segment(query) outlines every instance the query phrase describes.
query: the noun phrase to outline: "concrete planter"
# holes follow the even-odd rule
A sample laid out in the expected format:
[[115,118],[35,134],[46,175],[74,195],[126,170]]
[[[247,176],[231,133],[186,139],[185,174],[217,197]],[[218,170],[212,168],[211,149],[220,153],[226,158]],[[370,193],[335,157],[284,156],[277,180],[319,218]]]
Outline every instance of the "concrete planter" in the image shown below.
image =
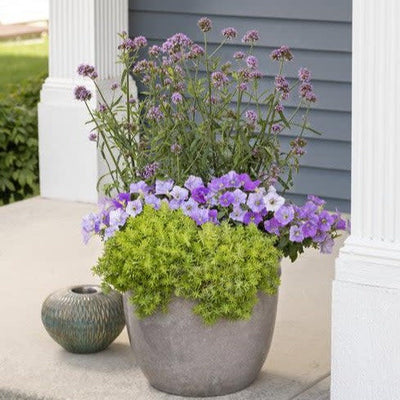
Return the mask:
[[268,296],[260,293],[258,302],[254,308],[252,318],[246,321],[235,321],[221,320],[211,326],[205,326],[201,319],[192,312],[193,302],[180,298],[175,298],[171,301],[168,314],[158,313],[144,319],[138,319],[134,312],[134,307],[129,301],[130,293],[125,293],[123,297],[125,316],[130,342],[139,366],[151,385],[162,391],[183,396],[216,396],[236,392],[249,386],[256,378],[264,363],[270,347],[275,323],[278,296]]

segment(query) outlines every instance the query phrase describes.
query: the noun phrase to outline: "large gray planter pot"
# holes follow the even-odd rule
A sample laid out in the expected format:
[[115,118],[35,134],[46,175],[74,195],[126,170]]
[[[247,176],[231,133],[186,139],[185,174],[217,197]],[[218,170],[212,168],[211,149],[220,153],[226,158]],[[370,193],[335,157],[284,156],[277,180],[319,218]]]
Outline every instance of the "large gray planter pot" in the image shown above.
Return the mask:
[[180,298],[175,298],[170,302],[168,314],[158,313],[140,320],[134,313],[134,306],[129,302],[130,293],[125,293],[123,297],[125,316],[130,342],[139,366],[151,385],[159,390],[177,395],[199,397],[224,395],[244,389],[255,380],[264,363],[270,347],[275,323],[278,296],[269,296],[260,293],[258,302],[254,308],[251,320],[235,321],[221,320],[211,326],[206,326],[201,319],[192,312],[193,302]]

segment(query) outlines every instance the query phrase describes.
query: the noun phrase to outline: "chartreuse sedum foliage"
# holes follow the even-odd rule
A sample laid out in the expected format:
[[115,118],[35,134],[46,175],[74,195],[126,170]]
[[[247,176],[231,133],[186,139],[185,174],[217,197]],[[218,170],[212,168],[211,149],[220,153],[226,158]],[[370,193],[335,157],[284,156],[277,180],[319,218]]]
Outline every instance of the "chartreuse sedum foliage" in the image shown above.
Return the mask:
[[97,275],[101,276],[105,285],[109,285],[122,292],[131,291],[132,295],[131,300],[139,317],[149,316],[160,310],[166,312],[172,296],[178,296],[195,301],[194,312],[202,317],[205,323],[211,324],[220,318],[236,320],[249,318],[256,302],[258,290],[270,295],[276,294],[280,282],[279,269],[280,251],[274,247],[274,239],[262,232],[253,224],[246,226],[231,226],[224,222],[220,225],[207,223],[200,227],[191,219],[178,210],[174,211],[164,204],[158,212],[150,206],[145,206],[143,213],[134,218],[129,218],[125,228],[117,233],[105,243],[104,253],[93,270]]

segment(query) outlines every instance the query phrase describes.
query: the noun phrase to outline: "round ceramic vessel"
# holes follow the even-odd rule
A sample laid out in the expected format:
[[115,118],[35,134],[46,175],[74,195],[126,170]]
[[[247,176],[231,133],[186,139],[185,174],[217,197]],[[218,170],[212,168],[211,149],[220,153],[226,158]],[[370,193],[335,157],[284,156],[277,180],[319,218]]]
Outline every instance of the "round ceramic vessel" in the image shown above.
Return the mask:
[[259,294],[259,301],[255,306],[250,320],[240,321],[220,320],[213,325],[207,327],[200,317],[195,315],[192,311],[194,303],[181,298],[174,298],[170,303],[168,313],[158,313],[143,319],[138,319],[134,312],[134,307],[129,300],[130,295],[128,291],[124,295],[124,309],[130,342],[139,366],[152,386],[164,392],[184,396],[200,397],[224,395],[244,389],[255,380],[264,363],[271,344],[275,322],[278,296],[270,296]]
[[105,294],[98,285],[80,285],[62,289],[51,294],[47,297],[42,306],[42,321],[47,331],[54,340],[68,351],[75,353],[93,353],[103,350],[109,346],[121,332],[125,324],[122,300],[122,296],[115,291]]

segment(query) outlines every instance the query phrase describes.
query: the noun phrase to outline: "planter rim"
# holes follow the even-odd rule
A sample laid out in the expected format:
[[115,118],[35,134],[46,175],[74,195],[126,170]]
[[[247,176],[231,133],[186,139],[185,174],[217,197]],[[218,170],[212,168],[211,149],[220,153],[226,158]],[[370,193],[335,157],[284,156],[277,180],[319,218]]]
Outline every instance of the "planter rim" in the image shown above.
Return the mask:
[[74,285],[67,288],[68,292],[78,296],[86,295],[90,295],[103,294],[103,291],[100,285],[94,284],[80,284],[78,285]]

